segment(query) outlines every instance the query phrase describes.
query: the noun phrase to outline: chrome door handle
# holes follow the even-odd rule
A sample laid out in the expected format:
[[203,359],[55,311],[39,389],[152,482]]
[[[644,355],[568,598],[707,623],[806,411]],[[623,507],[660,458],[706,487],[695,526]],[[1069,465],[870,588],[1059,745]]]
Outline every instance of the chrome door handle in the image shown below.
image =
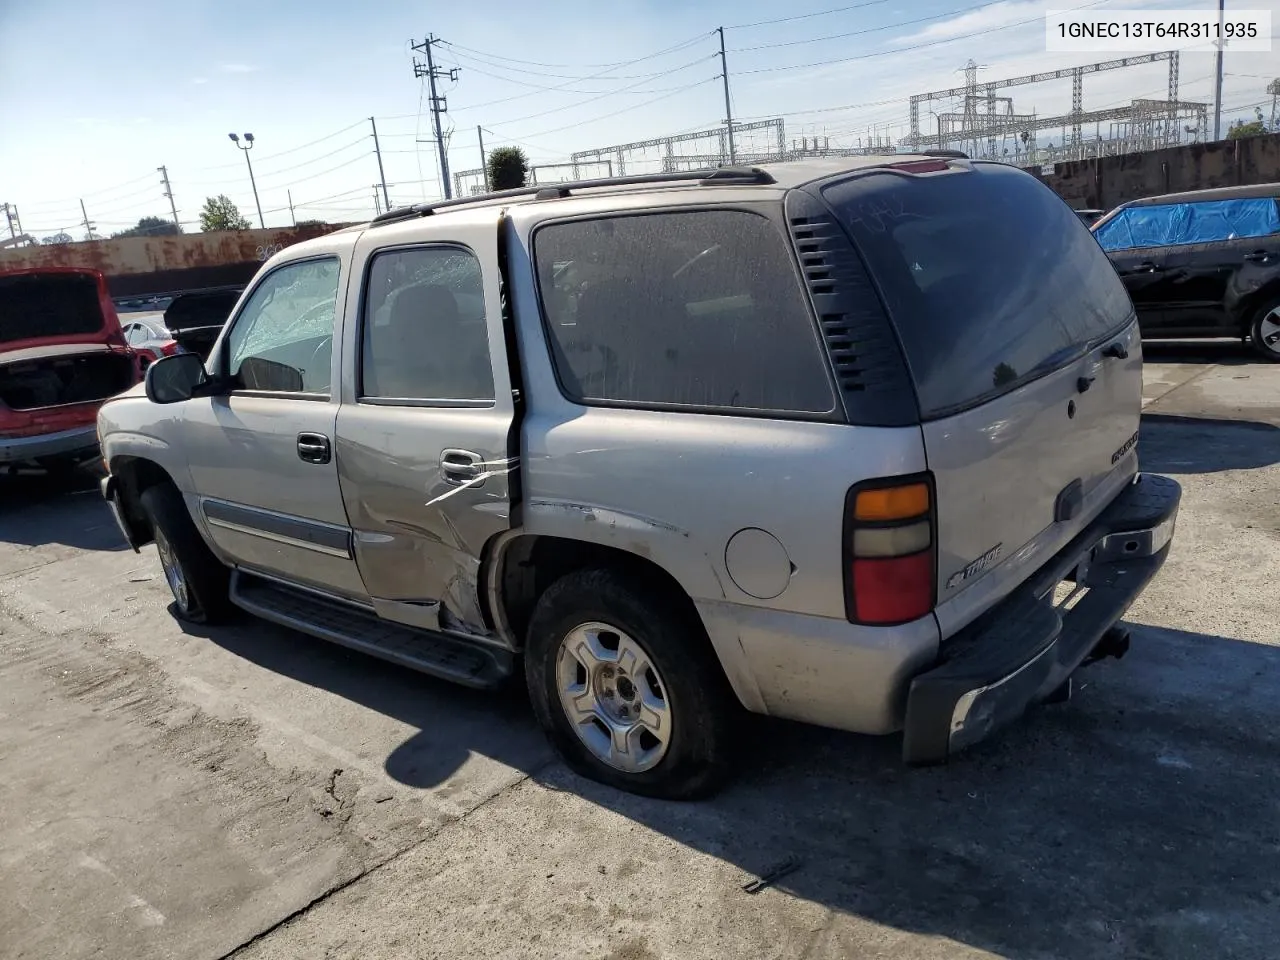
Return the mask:
[[457,486],[465,484],[476,486],[483,484],[483,470],[484,458],[477,453],[459,449],[445,449],[440,456],[440,469],[445,482]]
[[318,464],[326,464],[330,462],[331,456],[331,447],[329,439],[325,435],[314,433],[300,433],[297,437],[297,449],[298,455],[303,461]]

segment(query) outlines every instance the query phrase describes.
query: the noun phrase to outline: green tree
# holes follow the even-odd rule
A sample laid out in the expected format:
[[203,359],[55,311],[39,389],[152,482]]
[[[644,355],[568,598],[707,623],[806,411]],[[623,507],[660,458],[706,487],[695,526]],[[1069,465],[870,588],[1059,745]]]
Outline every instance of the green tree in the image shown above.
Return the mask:
[[1234,140],[1263,135],[1267,133],[1265,123],[1259,119],[1250,122],[1238,121],[1230,126],[1227,133],[1227,139]]
[[246,230],[251,228],[251,224],[239,211],[235,204],[225,195],[207,198],[200,215],[201,230],[206,232],[228,230]]
[[490,189],[495,191],[523,187],[527,185],[528,159],[520,147],[497,147],[488,154],[487,169]]
[[112,234],[113,238],[121,238],[143,236],[158,236],[175,235],[181,232],[180,228],[173,222],[159,217],[147,216],[141,218],[134,227]]

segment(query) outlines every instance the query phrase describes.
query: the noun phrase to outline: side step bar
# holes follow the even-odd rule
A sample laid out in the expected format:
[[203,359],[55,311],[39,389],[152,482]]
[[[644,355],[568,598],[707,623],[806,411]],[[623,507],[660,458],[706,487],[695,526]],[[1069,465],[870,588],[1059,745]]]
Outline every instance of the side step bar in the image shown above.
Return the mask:
[[503,652],[380,619],[372,613],[341,601],[294,589],[235,569],[232,573],[230,598],[237,606],[265,620],[425,673],[476,689],[494,689],[514,672],[514,659]]

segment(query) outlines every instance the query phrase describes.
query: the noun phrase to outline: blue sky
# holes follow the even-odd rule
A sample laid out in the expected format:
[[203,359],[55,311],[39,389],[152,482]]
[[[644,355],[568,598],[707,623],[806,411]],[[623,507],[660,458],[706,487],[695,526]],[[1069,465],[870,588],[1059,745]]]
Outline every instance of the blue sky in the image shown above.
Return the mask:
[[[724,116],[715,27],[725,25],[735,118],[785,117],[788,139],[825,134],[833,143],[906,130],[908,95],[961,84],[966,59],[980,62],[984,80],[1108,59],[1106,54],[1046,54],[1041,16],[1047,9],[1215,9],[1214,0],[999,0],[820,0],[677,3],[670,0],[589,5],[582,2],[427,4],[388,0],[360,5],[329,0],[118,2],[0,0],[0,131],[0,202],[16,203],[25,229],[41,237],[62,228],[80,238],[80,198],[102,233],[123,229],[145,214],[170,216],[155,168],[167,165],[182,221],[194,221],[206,195],[225,192],[256,221],[245,165],[226,133],[255,133],[254,166],[268,226],[289,224],[288,190],[300,218],[355,219],[373,213],[373,184],[379,179],[367,117],[376,115],[393,204],[439,195],[437,167],[428,122],[408,43],[431,31],[451,44],[440,49],[443,66],[460,68],[457,83],[446,83],[451,165],[455,170],[479,166],[476,124],[484,125],[486,147],[516,142],[539,164],[563,160],[573,151],[715,126]],[[1255,102],[1269,112],[1266,83],[1280,74],[1280,53],[1233,53],[1228,49],[1224,98],[1228,117],[1251,116]],[[1160,64],[1086,78],[1085,109],[1099,109],[1165,93],[1166,67]],[[1012,90],[1019,112],[1058,113],[1069,107],[1070,81]],[[1212,101],[1213,56],[1183,53],[1180,98]],[[1230,8],[1269,9],[1280,31],[1280,0],[1230,0]]]

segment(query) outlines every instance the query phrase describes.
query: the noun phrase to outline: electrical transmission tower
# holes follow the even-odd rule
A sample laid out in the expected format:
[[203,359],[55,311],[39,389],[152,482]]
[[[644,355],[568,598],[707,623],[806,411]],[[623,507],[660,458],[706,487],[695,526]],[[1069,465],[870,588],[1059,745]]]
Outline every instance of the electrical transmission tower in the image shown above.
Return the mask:
[[414,74],[415,78],[427,78],[429,83],[433,133],[437,145],[443,194],[445,199],[452,199],[452,192],[448,164],[447,149],[442,128],[442,116],[447,110],[447,98],[438,95],[436,83],[437,79],[446,79],[456,82],[459,72],[457,68],[444,69],[434,66],[433,47],[443,41],[429,34],[421,44],[411,43],[411,50],[424,53],[426,60],[425,65],[415,57],[413,61]]
[[[1183,125],[1200,133],[1207,127],[1207,105],[1179,100],[1179,52],[1169,50],[992,81],[978,81],[978,65],[971,61],[965,67],[965,86],[913,95],[909,101],[909,133],[901,142],[910,149],[957,146],[974,157],[1001,159],[1000,145],[1013,137],[1016,161],[1031,163],[1078,159],[1108,153],[1123,153],[1172,146],[1180,142]],[[1089,111],[1083,108],[1083,79],[1092,74],[1153,64],[1168,63],[1167,99],[1134,99],[1128,106]],[[1072,84],[1071,111],[1053,117],[1015,111],[1013,97],[996,93],[1009,88],[1069,79]],[[1037,132],[1061,130],[1061,147],[1037,147]],[[1104,142],[1100,134],[1093,138],[1086,136],[1085,125],[1100,125],[1110,122],[1113,135]],[[960,108],[936,113],[928,107],[932,102],[962,97]],[[922,128],[922,108],[937,119],[937,133],[925,133]]]

